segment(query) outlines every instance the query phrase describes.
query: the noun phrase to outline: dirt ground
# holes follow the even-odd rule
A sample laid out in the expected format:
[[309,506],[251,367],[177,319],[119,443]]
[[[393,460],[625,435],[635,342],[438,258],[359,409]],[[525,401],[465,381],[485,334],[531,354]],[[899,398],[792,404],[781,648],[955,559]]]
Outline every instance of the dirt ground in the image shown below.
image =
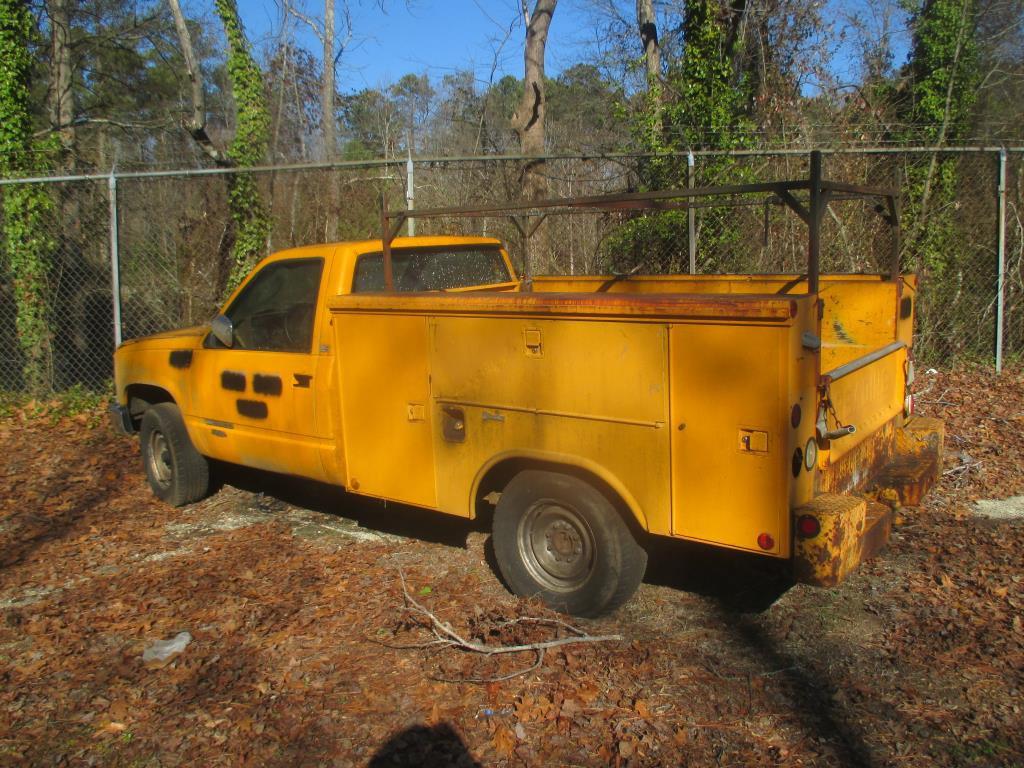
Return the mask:
[[[574,624],[591,635],[619,634],[623,639],[553,648],[531,672],[495,680],[538,664],[533,652],[492,657],[424,643],[434,638],[405,607],[401,573],[413,598],[461,633],[491,643],[533,642],[569,634],[564,627],[511,620],[555,616],[509,595],[495,575],[486,534],[479,525],[347,496],[332,489],[221,468],[219,492],[199,504],[175,510],[153,500],[141,473],[137,441],[115,437],[94,413],[67,419],[16,413],[0,420],[0,764],[149,766],[200,765],[340,766],[602,765],[1024,766],[1024,566],[1024,522],[1019,515],[981,517],[973,502],[1024,495],[1024,376],[961,371],[919,375],[919,409],[947,419],[947,454],[942,483],[919,510],[903,510],[889,549],[834,590],[792,586],[768,560],[671,543],[655,546],[647,579],[635,599],[611,618]],[[143,662],[146,647],[185,631],[193,638],[183,652],[163,662]]]

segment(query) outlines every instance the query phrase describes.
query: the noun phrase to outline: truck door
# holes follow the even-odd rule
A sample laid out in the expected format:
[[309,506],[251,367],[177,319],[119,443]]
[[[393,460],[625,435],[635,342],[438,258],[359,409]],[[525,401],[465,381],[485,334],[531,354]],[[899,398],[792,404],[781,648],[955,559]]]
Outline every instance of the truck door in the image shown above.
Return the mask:
[[324,439],[315,414],[314,377],[317,373],[318,349],[312,349],[320,320],[318,309],[324,270],[324,258],[289,258],[266,263],[224,311],[233,324],[233,344],[227,349],[210,334],[196,355],[189,421],[201,451],[215,458],[261,469],[322,479],[324,472],[319,450]]

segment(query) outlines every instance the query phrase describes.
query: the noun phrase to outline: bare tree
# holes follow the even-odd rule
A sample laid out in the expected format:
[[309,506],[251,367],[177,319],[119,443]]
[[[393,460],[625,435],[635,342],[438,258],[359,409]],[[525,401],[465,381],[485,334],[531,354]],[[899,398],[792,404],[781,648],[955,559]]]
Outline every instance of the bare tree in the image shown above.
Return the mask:
[[[512,126],[519,138],[522,153],[527,156],[542,156],[545,151],[545,127],[544,122],[546,105],[544,80],[545,68],[544,60],[548,32],[557,0],[537,0],[532,13],[528,7],[528,0],[521,0],[521,6],[526,29],[526,38],[524,50],[524,90],[520,101],[512,117]],[[547,188],[546,180],[541,171],[543,159],[529,160],[524,164],[521,176],[523,195],[528,201],[546,198]],[[532,249],[544,250],[542,233],[538,230]]]
[[51,127],[58,135],[61,147],[61,170],[68,172],[75,166],[74,147],[75,141],[73,93],[72,88],[71,21],[69,0],[49,0],[46,7],[50,19],[51,35],[51,72],[48,98],[49,118]]
[[199,148],[219,166],[230,166],[231,162],[223,151],[216,147],[206,131],[206,113],[205,90],[201,71],[194,50],[192,38],[178,0],[168,0],[175,26],[190,85],[191,101],[191,115],[184,120],[184,126]]

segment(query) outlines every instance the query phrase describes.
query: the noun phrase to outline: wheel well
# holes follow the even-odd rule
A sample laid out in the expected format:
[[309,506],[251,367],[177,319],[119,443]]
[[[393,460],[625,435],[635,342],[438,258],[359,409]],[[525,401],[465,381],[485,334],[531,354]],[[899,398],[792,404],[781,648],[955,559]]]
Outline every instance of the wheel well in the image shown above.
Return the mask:
[[604,495],[616,509],[638,541],[642,541],[646,532],[637,517],[619,493],[606,481],[595,473],[583,467],[538,459],[518,457],[501,460],[488,469],[480,481],[474,503],[474,510],[476,518],[486,518],[493,515],[494,506],[484,498],[493,493],[501,493],[514,476],[525,470],[533,469],[559,473],[575,477],[591,485]]
[[167,402],[175,403],[174,399],[169,392],[157,386],[142,384],[135,384],[127,386],[125,392],[129,411],[136,429],[140,426],[143,415],[147,409],[156,404]]

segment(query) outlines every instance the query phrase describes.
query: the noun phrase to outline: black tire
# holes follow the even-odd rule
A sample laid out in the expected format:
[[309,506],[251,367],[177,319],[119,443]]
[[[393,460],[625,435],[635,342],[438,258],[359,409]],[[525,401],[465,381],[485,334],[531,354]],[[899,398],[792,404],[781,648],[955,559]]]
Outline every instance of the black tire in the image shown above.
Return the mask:
[[648,554],[637,542],[614,505],[595,487],[576,477],[549,471],[527,470],[515,476],[504,489],[496,508],[493,523],[493,543],[497,563],[505,580],[515,594],[525,597],[537,596],[551,609],[582,617],[593,617],[613,611],[629,599],[643,580]]
[[199,500],[206,494],[209,487],[209,465],[207,459],[196,450],[189,437],[177,406],[172,403],[160,403],[146,410],[142,419],[140,433],[141,454],[146,475],[154,494],[162,500],[173,506],[180,506]]

